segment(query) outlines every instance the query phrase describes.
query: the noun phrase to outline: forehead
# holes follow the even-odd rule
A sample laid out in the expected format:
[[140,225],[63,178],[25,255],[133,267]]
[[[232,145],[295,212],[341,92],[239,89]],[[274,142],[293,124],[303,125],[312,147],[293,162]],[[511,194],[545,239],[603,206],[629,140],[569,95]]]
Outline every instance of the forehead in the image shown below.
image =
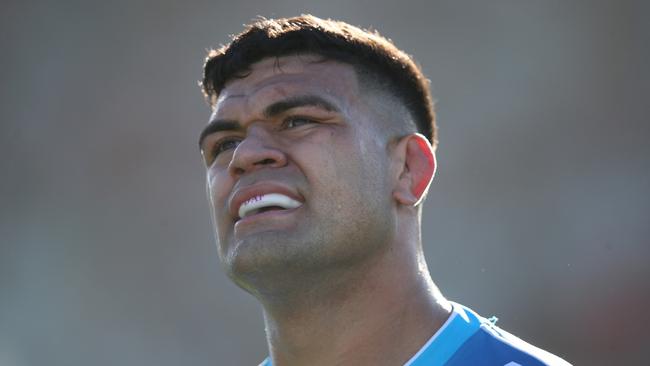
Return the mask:
[[227,112],[233,108],[245,107],[252,110],[256,106],[266,104],[278,99],[303,94],[314,94],[321,95],[339,105],[344,110],[359,99],[359,87],[355,70],[351,65],[331,60],[323,60],[320,56],[308,55],[298,55],[264,59],[252,65],[248,74],[242,78],[235,78],[228,82],[220,94],[214,106],[213,115]]

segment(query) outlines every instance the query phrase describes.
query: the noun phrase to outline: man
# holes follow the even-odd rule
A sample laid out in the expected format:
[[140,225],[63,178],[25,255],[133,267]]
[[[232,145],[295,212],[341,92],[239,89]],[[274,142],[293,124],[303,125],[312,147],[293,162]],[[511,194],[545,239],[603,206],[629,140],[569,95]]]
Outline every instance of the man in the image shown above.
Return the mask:
[[381,36],[343,23],[306,16],[285,19],[261,20],[249,26],[228,45],[207,55],[202,86],[213,110],[210,121],[201,134],[199,143],[207,168],[207,186],[222,264],[232,281],[257,298],[263,306],[270,356],[261,365],[567,365],[561,359],[519,340],[462,305],[447,301],[432,281],[423,255],[420,231],[421,205],[435,172],[436,127],[428,82],[411,58]]

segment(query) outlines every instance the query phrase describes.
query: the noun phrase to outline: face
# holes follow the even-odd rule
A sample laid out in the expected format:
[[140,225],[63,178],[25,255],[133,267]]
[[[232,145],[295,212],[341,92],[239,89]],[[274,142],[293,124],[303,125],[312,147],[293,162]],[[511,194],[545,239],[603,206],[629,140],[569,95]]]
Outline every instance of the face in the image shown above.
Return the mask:
[[201,135],[201,148],[207,167],[207,186],[217,238],[220,258],[228,274],[240,285],[250,291],[256,291],[263,281],[279,276],[295,278],[295,274],[306,274],[358,266],[383,249],[393,233],[395,224],[388,165],[387,137],[381,131],[380,115],[370,106],[376,104],[378,96],[361,91],[353,66],[332,61],[319,61],[313,56],[291,56],[263,60],[253,65],[250,73],[244,78],[231,80],[219,95],[210,122]]

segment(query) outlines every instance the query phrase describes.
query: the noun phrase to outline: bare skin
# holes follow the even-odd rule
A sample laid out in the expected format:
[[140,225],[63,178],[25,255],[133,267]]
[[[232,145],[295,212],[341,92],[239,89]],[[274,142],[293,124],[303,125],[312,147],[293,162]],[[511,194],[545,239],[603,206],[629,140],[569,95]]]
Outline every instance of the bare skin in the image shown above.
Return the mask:
[[[419,207],[435,171],[435,158],[431,147],[421,135],[410,133],[395,137],[387,134],[387,124],[409,116],[380,114],[374,106],[395,103],[383,93],[365,92],[359,85],[353,67],[333,61],[318,62],[314,56],[288,56],[277,59],[266,59],[256,63],[246,77],[230,81],[219,96],[201,146],[208,167],[207,182],[222,264],[231,278],[260,301],[264,308],[268,344],[274,365],[402,365],[412,357],[448,318],[451,308],[432,281],[421,249]],[[286,210],[274,210],[240,219],[236,209],[248,196],[281,192],[301,203],[299,207]]]

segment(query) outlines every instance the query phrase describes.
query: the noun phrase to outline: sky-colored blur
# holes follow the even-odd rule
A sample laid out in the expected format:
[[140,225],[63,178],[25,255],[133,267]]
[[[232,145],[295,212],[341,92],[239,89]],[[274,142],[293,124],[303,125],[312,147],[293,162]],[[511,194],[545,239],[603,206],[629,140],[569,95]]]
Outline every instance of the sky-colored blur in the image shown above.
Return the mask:
[[650,289],[650,170],[649,123],[650,6],[644,1],[322,1],[47,1],[3,1],[0,17],[0,175],[0,366],[256,365],[267,354],[260,308],[254,299],[230,283],[219,269],[205,192],[204,170],[195,142],[210,113],[197,86],[206,49],[224,43],[254,16],[289,16],[307,12],[377,29],[418,60],[432,82],[440,125],[439,170],[425,205],[422,231],[432,277],[450,299],[466,304],[486,316],[498,315],[502,327],[579,365],[634,365],[648,362]]

